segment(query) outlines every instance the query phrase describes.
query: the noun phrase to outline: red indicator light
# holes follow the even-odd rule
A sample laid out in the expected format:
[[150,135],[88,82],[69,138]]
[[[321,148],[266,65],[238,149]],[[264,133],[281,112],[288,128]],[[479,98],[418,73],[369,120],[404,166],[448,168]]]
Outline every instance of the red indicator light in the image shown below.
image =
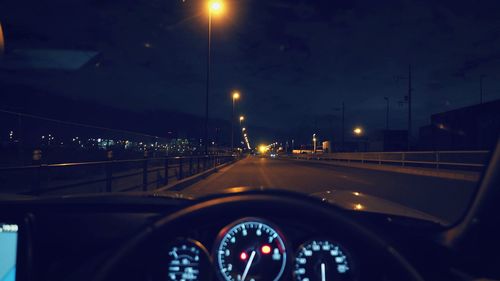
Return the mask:
[[262,246],[261,250],[263,254],[269,254],[271,251],[271,247],[269,245],[266,245]]
[[246,260],[247,258],[247,254],[244,252],[243,251],[240,255],[240,259],[242,260]]

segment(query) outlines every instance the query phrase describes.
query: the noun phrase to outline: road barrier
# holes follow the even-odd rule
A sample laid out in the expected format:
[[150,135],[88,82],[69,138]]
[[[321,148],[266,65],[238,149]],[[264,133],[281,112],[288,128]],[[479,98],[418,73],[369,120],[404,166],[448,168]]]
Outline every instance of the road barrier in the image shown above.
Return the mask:
[[316,160],[335,161],[347,163],[368,163],[372,164],[385,165],[433,168],[438,169],[478,170],[481,170],[487,163],[490,153],[489,151],[413,151],[411,152],[365,152],[343,153],[313,154],[298,154],[288,155],[288,157],[307,160]]
[[166,157],[125,160],[115,160],[111,158],[106,161],[71,163],[45,164],[15,167],[0,167],[0,193],[12,193],[36,195],[61,192],[72,193],[79,188],[78,192],[107,192],[140,190],[144,191],[168,185],[170,181],[179,180],[197,174],[225,163],[237,160],[237,156],[231,155],[209,155],[203,156]]

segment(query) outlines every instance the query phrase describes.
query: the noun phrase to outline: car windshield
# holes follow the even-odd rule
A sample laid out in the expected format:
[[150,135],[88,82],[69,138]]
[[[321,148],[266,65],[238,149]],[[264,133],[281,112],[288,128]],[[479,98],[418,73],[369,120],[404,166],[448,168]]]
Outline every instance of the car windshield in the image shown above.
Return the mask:
[[396,214],[452,223],[460,219],[471,202],[500,132],[500,7],[499,1],[402,1],[278,0],[256,1],[219,0],[131,1],[51,0],[47,1],[18,0],[1,2],[0,11],[0,197],[7,198],[11,194],[39,197],[93,193],[151,192],[193,197],[217,193],[235,187],[282,189],[309,194],[351,210]]

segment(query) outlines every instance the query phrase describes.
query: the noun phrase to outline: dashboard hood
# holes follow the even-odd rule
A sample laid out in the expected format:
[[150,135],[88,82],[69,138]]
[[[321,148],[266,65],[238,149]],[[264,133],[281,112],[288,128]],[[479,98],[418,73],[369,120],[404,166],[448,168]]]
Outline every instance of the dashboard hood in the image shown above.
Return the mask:
[[448,223],[427,213],[384,199],[360,192],[344,190],[328,190],[326,191],[310,194],[313,196],[321,198],[322,200],[344,209],[355,211],[368,212],[406,217],[429,221],[443,225]]

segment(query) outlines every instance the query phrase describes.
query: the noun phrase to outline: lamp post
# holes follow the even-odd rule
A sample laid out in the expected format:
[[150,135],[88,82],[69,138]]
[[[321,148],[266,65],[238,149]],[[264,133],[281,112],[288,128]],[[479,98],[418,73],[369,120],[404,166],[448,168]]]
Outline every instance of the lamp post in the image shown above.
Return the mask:
[[313,142],[313,152],[315,155],[316,151],[317,141],[316,134],[313,134],[313,140],[312,138]]
[[[242,128],[242,122],[246,119],[245,118],[243,115],[240,115],[239,118],[239,128]],[[238,142],[242,141],[241,140],[241,136],[239,137],[238,138]],[[244,130],[242,129],[243,134],[244,132]]]
[[240,93],[236,91],[234,91],[232,97],[232,106],[231,125],[231,151],[235,150],[234,149],[234,125],[235,107],[235,103],[240,97]]
[[222,2],[218,0],[213,0],[208,3],[208,18],[207,55],[207,62],[206,67],[207,71],[206,82],[205,108],[205,117],[204,140],[204,144],[205,154],[208,155],[209,136],[208,132],[209,106],[209,101],[210,79],[210,74],[211,52],[211,36],[212,20],[212,16],[218,14],[222,12],[223,6]]
[[341,121],[341,144],[342,150],[345,150],[345,104],[346,103],[342,102],[342,106],[339,108],[333,108],[334,111],[341,111],[342,116]]
[[483,74],[484,75],[480,75],[480,104],[484,103],[483,102],[483,79],[487,76]]
[[[363,128],[359,127],[355,127],[353,130],[353,134],[358,138],[358,148],[361,149],[361,147],[360,147],[364,142],[362,138],[364,132]],[[364,150],[366,150],[366,144],[365,142],[364,147],[365,145]]]
[[384,97],[384,98],[386,102],[386,131],[390,130],[389,129],[389,97]]
[[408,76],[406,77],[397,76],[395,80],[408,79],[408,94],[404,97],[404,101],[399,101],[400,105],[404,104],[408,104],[408,123],[407,144],[407,150],[410,150],[411,146],[412,126],[412,95],[413,91],[412,86],[412,68],[411,63],[408,68]]

